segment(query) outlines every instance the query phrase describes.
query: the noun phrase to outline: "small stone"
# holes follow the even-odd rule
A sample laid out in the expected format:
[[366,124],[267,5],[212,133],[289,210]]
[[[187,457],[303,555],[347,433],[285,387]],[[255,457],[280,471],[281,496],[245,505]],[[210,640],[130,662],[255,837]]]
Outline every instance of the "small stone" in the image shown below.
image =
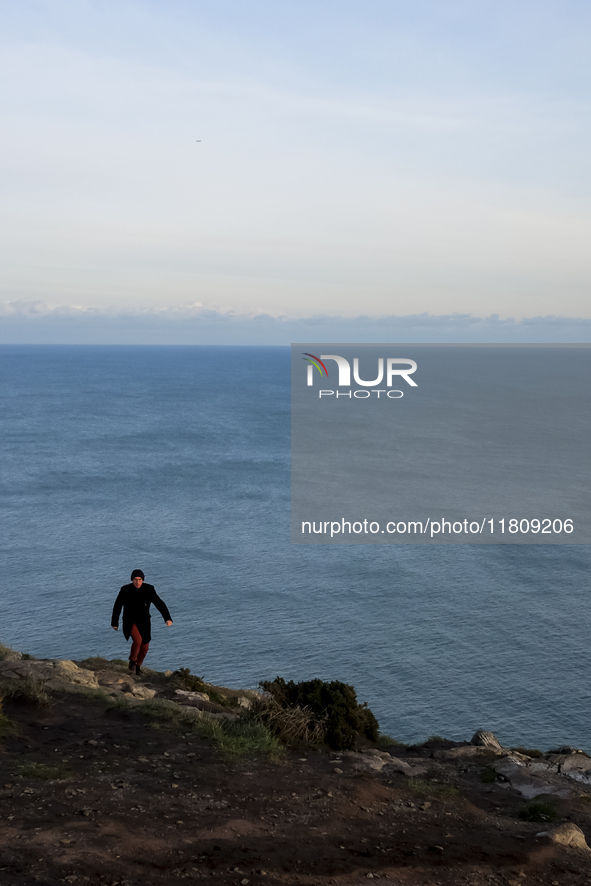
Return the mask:
[[249,882],[249,880],[248,878],[244,878],[239,882],[241,882],[241,886],[248,886]]
[[369,871],[366,875],[366,878],[370,879],[374,878],[374,874],[370,872]]
[[343,770],[337,767],[336,766],[333,770],[334,773],[337,774],[343,774]]
[[98,741],[93,739],[87,741],[87,744],[91,746],[98,746]]

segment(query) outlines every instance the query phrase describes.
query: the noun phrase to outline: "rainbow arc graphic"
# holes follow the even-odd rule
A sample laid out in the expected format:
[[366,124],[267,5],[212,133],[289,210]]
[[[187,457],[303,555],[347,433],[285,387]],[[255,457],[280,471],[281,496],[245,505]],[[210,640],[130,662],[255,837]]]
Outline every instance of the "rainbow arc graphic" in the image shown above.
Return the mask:
[[[325,376],[328,377],[328,372],[324,363],[317,356],[303,352],[304,354],[304,360],[312,367],[314,367],[320,372],[321,376]],[[312,369],[308,371],[314,371]]]

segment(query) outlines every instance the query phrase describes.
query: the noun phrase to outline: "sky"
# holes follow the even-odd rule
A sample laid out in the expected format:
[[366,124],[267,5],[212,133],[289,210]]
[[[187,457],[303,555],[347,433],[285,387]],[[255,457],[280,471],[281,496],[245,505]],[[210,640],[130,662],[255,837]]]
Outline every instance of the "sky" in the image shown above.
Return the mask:
[[123,342],[285,344],[317,329],[317,340],[403,340],[497,340],[591,341],[591,89],[591,5],[585,0],[298,0],[298,4],[272,0],[0,0],[1,222],[0,342]]

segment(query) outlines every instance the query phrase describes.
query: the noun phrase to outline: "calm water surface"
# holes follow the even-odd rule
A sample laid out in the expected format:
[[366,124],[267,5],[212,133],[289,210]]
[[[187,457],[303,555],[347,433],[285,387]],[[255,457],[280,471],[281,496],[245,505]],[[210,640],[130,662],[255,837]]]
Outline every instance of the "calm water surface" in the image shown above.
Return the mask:
[[128,580],[132,568],[141,567],[172,610],[174,626],[167,630],[156,612],[148,664],[161,669],[183,667],[222,685],[253,686],[278,674],[298,680],[316,676],[352,683],[375,712],[384,731],[409,741],[437,733],[462,740],[478,728],[492,729],[507,744],[523,743],[546,748],[565,741],[591,750],[589,716],[589,546],[292,546],[290,542],[290,356],[288,348],[7,346],[0,348],[2,561],[3,620],[0,641],[42,657],[128,656],[124,637],[110,628],[110,611],[119,586]]

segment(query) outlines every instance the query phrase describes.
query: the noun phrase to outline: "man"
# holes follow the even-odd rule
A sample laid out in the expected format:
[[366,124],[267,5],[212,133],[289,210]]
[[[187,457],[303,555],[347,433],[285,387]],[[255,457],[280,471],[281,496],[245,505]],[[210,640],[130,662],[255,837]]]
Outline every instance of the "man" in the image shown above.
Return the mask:
[[111,624],[114,630],[118,630],[121,611],[123,608],[123,631],[126,641],[131,635],[132,645],[129,660],[129,671],[135,670],[136,675],[142,675],[141,667],[148,651],[151,638],[151,627],[150,604],[154,604],[163,617],[167,626],[172,626],[171,615],[164,601],[157,595],[154,586],[144,582],[145,575],[141,569],[135,569],[131,574],[131,583],[121,587],[113,608]]

